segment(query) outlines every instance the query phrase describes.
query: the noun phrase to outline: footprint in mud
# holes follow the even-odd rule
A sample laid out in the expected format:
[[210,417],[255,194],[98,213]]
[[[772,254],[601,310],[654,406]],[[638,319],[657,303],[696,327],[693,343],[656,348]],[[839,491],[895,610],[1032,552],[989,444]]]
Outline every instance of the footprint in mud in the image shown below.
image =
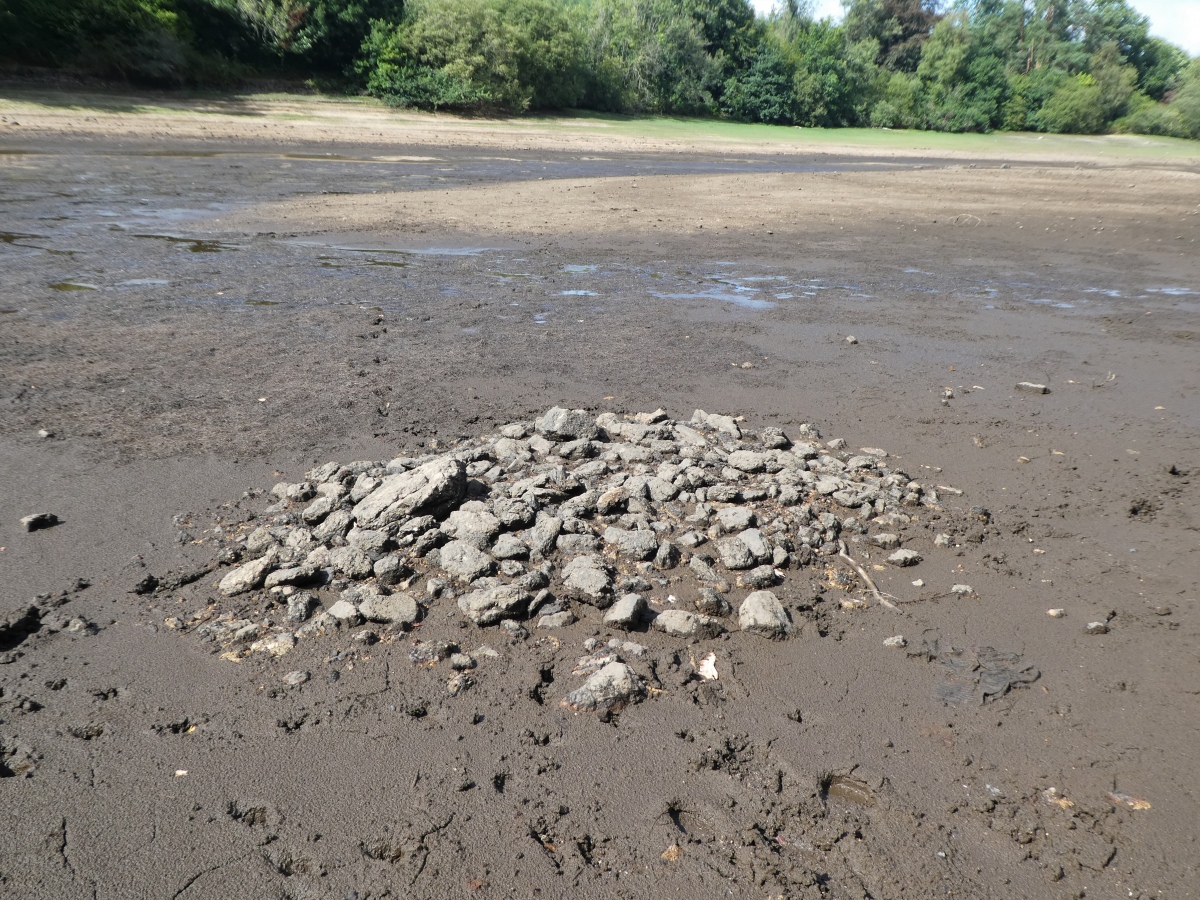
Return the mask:
[[0,778],[19,777],[31,778],[39,755],[31,748],[23,744],[14,742],[0,741]]
[[963,649],[951,646],[943,646],[937,632],[927,631],[923,637],[920,646],[909,652],[909,656],[922,657],[931,662],[936,662],[943,671],[935,690],[935,695],[949,706],[979,705],[1004,695],[1011,689],[1032,683],[1040,677],[1040,671],[1032,665],[1024,664],[1019,653],[998,651],[990,647]]

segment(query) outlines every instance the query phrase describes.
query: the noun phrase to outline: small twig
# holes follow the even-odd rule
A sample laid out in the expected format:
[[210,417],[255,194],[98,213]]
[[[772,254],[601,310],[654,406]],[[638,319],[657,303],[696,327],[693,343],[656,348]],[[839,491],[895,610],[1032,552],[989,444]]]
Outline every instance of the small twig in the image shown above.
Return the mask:
[[861,565],[848,555],[846,545],[843,540],[839,540],[839,557],[851,565],[865,585],[881,605],[894,611],[901,612],[897,606],[885,598],[869,575]]

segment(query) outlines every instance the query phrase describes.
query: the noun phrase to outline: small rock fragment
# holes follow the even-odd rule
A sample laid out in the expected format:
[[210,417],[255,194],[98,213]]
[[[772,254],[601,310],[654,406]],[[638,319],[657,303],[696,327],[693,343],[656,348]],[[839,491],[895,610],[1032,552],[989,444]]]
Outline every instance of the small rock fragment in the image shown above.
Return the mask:
[[310,671],[297,670],[285,674],[281,679],[287,686],[299,686],[309,681],[311,677]]
[[786,611],[774,593],[767,590],[758,590],[748,595],[739,608],[739,626],[741,630],[772,638],[782,638],[789,634],[792,626]]
[[899,567],[906,567],[913,566],[921,562],[922,557],[915,551],[908,549],[901,549],[891,554],[888,558],[888,562]]
[[1051,392],[1047,385],[1024,381],[1016,384],[1016,390],[1027,393],[1040,394],[1047,394]]
[[33,532],[39,530],[50,528],[60,523],[56,514],[47,512],[42,512],[20,518],[20,523],[27,532]]
[[899,649],[905,648],[907,645],[907,641],[903,635],[897,635],[888,638],[883,641],[883,646],[888,648]]
[[641,681],[627,664],[615,661],[609,663],[589,677],[581,687],[570,693],[560,702],[562,706],[576,711],[617,709],[631,702],[635,702],[645,695],[645,689]]
[[1088,635],[1101,635],[1106,634],[1110,631],[1107,623],[1099,621],[1088,623],[1085,630]]
[[653,621],[655,629],[671,636],[698,639],[712,638],[726,631],[725,626],[719,619],[682,610],[668,610],[658,614]]
[[1064,618],[1066,615],[1065,609],[1061,608],[1052,608],[1047,610],[1047,615],[1052,618]]

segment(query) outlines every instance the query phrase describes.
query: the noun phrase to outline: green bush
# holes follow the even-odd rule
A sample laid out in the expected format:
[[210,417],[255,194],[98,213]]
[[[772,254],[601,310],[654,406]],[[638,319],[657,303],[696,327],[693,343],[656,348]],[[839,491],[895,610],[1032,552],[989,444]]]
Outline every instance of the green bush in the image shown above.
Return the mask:
[[1068,80],[1058,88],[1036,115],[1036,121],[1044,131],[1059,133],[1095,134],[1102,130],[1106,123],[1106,103],[1102,92],[1092,75],[1080,74]]
[[793,124],[796,119],[796,106],[793,85],[794,71],[774,48],[767,47],[760,52],[748,70],[726,81],[721,103],[722,111],[729,117],[743,121],[773,124]]

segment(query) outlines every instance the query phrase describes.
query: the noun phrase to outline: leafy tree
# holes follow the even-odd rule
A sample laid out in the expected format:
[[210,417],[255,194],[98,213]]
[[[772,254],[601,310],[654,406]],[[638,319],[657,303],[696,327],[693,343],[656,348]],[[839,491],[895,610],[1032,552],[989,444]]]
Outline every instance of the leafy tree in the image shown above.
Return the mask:
[[993,47],[980,40],[964,13],[955,13],[940,21],[925,47],[918,70],[925,102],[924,125],[935,130],[956,131],[989,131],[1002,123],[1002,109],[1008,97],[1008,86],[1003,62]]
[[720,107],[730,117],[744,121],[778,124],[794,124],[797,118],[796,99],[794,88],[794,69],[776,48],[767,45],[762,48],[750,67],[727,81]]
[[573,106],[583,94],[583,49],[581,39],[562,10],[550,0],[429,0],[413,10],[398,26],[377,25],[365,45],[359,67],[371,91],[399,102],[435,107],[486,104],[517,111]]
[[915,72],[920,60],[922,48],[941,17],[939,0],[843,0],[845,8],[845,24],[847,40],[851,43],[871,39],[878,43],[877,64],[891,71]]

